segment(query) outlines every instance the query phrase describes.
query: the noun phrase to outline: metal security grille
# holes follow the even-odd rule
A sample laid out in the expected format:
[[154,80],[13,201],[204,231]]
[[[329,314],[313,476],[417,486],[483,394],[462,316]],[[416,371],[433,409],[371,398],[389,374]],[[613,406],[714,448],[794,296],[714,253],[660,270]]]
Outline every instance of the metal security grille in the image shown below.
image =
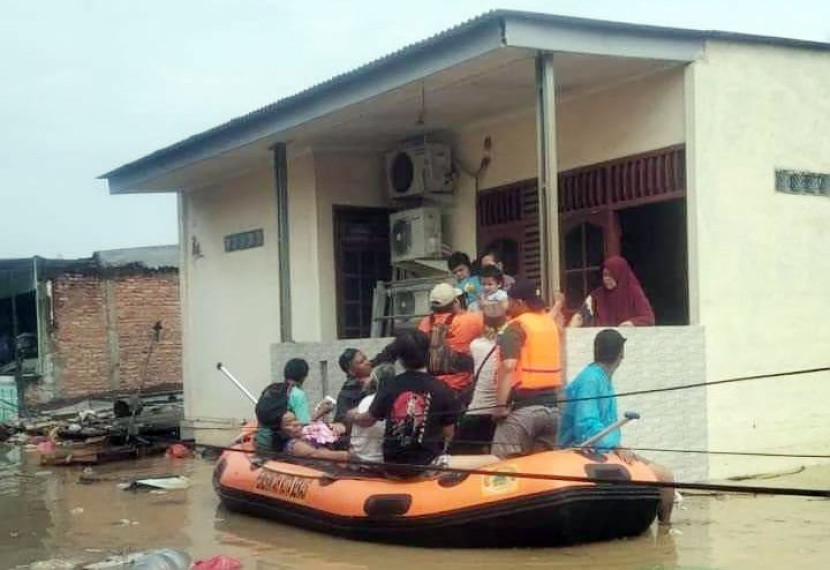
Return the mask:
[[563,215],[615,206],[634,206],[684,196],[686,187],[685,170],[685,147],[681,145],[658,150],[644,154],[631,156],[561,173],[559,179],[559,211]]

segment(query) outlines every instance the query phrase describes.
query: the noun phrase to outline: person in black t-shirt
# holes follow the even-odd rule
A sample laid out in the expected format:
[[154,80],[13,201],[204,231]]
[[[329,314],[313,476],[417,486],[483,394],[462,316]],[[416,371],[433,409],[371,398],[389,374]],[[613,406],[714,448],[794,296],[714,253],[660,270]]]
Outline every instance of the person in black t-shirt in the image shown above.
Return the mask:
[[[369,426],[377,421],[386,420],[386,424],[383,448],[384,462],[395,464],[429,465],[442,454],[446,442],[452,438],[456,421],[463,412],[463,406],[453,392],[442,383],[425,372],[428,359],[429,337],[418,330],[408,330],[397,334],[394,344],[395,352],[406,371],[381,386],[368,412],[360,413],[355,410],[349,412],[348,419],[357,425]],[[420,470],[391,469],[390,474],[398,476],[412,476],[420,474]]]

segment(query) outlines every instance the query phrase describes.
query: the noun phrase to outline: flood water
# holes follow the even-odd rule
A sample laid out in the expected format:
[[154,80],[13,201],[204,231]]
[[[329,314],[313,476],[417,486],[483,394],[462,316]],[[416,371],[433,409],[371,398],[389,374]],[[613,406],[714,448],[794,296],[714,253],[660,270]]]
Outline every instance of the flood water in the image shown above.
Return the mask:
[[[668,569],[826,569],[830,563],[826,542],[830,534],[830,500],[781,497],[721,496],[685,496],[676,513],[672,533],[658,532],[656,526],[640,538],[556,549],[470,550],[435,550],[354,542],[283,526],[273,522],[230,513],[221,508],[211,486],[212,463],[203,459],[175,460],[161,458],[96,467],[94,473],[108,480],[86,485],[78,483],[80,468],[39,467],[35,454],[0,444],[0,568],[63,568],[98,561],[110,555],[169,546],[187,551],[194,559],[223,554],[239,559],[246,569],[315,570],[390,569],[401,570],[434,568],[483,570],[507,568],[550,569],[579,568],[653,570]],[[162,474],[183,474],[192,480],[189,489],[168,492],[122,491],[116,485],[120,481]],[[760,483],[819,488],[830,488],[830,466],[809,469],[796,475]]]

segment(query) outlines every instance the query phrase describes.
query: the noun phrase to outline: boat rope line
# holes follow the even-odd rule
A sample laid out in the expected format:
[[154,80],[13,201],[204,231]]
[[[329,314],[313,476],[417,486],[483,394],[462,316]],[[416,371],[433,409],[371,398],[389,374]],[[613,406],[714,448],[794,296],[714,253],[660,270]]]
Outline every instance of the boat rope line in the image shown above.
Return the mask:
[[[830,460],[830,454],[810,454],[742,451],[722,450],[682,449],[643,447],[631,447],[625,446],[624,449],[639,452],[649,452],[730,456],[807,459],[823,459]],[[452,439],[453,444],[477,446],[489,446],[500,443],[498,440],[487,441],[483,440],[474,440]],[[229,427],[209,427],[191,426],[189,430],[232,431],[237,433],[243,428]],[[376,436],[361,436],[359,439],[373,441],[382,441],[398,439],[394,437]],[[571,446],[563,446],[555,445],[552,450],[577,449]],[[193,440],[177,442],[187,445],[194,445]],[[206,446],[196,443],[197,448]]]
[[[616,485],[680,489],[703,491],[760,495],[810,497],[815,498],[830,498],[830,489],[812,489],[808,488],[752,486],[704,483],[603,479],[587,477],[564,475],[447,467],[431,465],[391,464],[350,459],[342,460],[311,458],[302,458],[303,463],[345,466],[357,466],[378,468],[389,466],[414,470],[428,473],[435,472],[463,475],[476,475],[523,479],[572,482],[607,485]],[[332,475],[310,476],[288,472],[282,472],[269,467],[269,471],[305,478],[336,479],[340,478],[348,479],[350,475],[337,473]],[[256,451],[230,447],[202,446],[218,450],[254,454]],[[267,459],[289,458],[295,462],[298,458],[282,454],[274,454]]]
[[[714,386],[764,379],[793,376],[797,376],[830,371],[830,367],[816,368],[739,377],[708,382],[703,382],[649,389],[629,391],[612,394],[594,396],[575,398],[563,398],[558,400],[557,403],[564,403],[595,400],[624,397],[638,395],[643,395]],[[498,405],[491,406],[487,406],[468,409],[466,413],[473,411],[485,411],[507,406],[508,405]]]

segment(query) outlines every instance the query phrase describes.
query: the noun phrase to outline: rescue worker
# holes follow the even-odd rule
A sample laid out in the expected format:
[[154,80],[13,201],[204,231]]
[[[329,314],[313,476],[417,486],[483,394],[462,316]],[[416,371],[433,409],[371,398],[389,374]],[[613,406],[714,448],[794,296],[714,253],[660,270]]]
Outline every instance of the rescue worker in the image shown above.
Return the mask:
[[482,313],[467,311],[461,305],[460,298],[464,292],[446,283],[440,283],[431,290],[429,296],[431,314],[423,318],[417,328],[426,334],[430,339],[428,372],[452,390],[461,400],[465,407],[469,404],[473,391],[473,362],[470,350],[470,343],[482,334],[484,325]]
[[535,282],[519,277],[509,291],[508,315],[511,319],[500,335],[497,342],[501,357],[496,383],[496,407],[492,414],[497,423],[493,439],[492,454],[501,458],[555,448],[559,415],[557,402],[563,383],[561,356],[560,330],[551,315],[560,313],[564,301],[562,295],[557,295],[556,303],[549,313],[537,292]]

